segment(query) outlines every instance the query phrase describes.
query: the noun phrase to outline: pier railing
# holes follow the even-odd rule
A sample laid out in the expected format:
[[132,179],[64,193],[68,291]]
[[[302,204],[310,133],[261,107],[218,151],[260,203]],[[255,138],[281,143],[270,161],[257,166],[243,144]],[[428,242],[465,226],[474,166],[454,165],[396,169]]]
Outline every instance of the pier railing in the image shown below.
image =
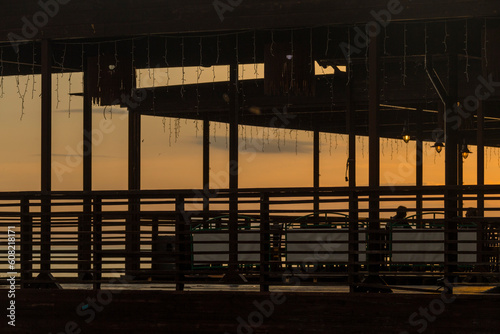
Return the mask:
[[[0,193],[0,226],[2,241],[0,248],[1,274],[17,273],[23,288],[35,288],[92,284],[95,288],[115,277],[124,276],[131,282],[172,283],[180,290],[186,284],[198,283],[209,284],[234,283],[260,285],[264,291],[274,284],[321,283],[363,286],[364,278],[376,276],[394,284],[415,283],[434,284],[440,277],[455,278],[463,282],[497,283],[499,279],[500,228],[500,186],[477,186],[452,188],[439,187],[355,188],[322,188],[244,189],[235,193],[227,190],[209,191],[127,191],[27,193]],[[407,219],[391,219],[402,205],[407,209]],[[237,196],[238,212],[229,212],[229,204]],[[466,218],[467,207],[477,208],[478,198],[481,207]],[[15,259],[14,267],[10,267],[9,257]],[[450,207],[450,193],[454,194],[451,202],[457,204]]]

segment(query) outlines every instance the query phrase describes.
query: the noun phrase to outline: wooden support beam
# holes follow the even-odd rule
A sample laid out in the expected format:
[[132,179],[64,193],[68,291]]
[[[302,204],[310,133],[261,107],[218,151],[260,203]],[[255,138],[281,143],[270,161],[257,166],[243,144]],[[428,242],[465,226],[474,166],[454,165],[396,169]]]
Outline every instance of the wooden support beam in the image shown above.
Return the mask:
[[[126,233],[126,273],[130,275],[136,275],[140,267],[140,259],[139,255],[140,249],[140,197],[133,195],[129,199],[129,215],[127,220]],[[129,191],[140,191],[140,166],[141,130],[141,114],[129,107],[129,124],[128,128],[129,144],[128,166],[129,174]]]
[[33,255],[33,233],[32,218],[30,214],[30,199],[26,197],[21,199],[20,207],[21,211],[21,226],[20,230],[21,238],[21,259],[20,257],[21,265],[21,287],[24,288],[28,287],[29,285],[28,281],[32,280],[33,277],[32,272],[33,267],[32,263]]
[[187,232],[187,223],[185,219],[185,198],[181,196],[176,196],[175,207],[176,220],[175,225],[175,252],[176,256],[175,267],[176,275],[175,273],[176,291],[184,291],[184,285],[183,281],[184,277],[183,271],[186,269],[188,256],[187,253],[187,247],[186,241],[188,237]]
[[[477,166],[476,172],[477,178],[477,185],[480,189],[477,194],[477,213],[478,217],[484,217],[485,212],[484,211],[485,206],[484,195],[485,175],[484,177],[485,169],[485,151],[484,147],[485,131],[485,123],[484,116],[486,105],[486,101],[480,100],[476,113],[476,122],[477,126],[476,139],[477,148],[476,146]],[[477,245],[477,261],[480,263],[484,263],[489,261],[489,256],[484,254],[485,249],[489,249],[490,245],[485,244],[483,241],[488,239],[485,231],[486,227],[484,222],[480,222],[478,225],[477,238],[479,241]],[[487,77],[488,72],[486,60],[487,56],[485,48],[482,48],[482,71],[483,77]],[[485,24],[482,34],[482,46],[486,42],[487,36],[486,26]],[[486,269],[486,266],[481,267]]]
[[41,52],[42,72],[42,86],[41,109],[41,190],[43,194],[41,206],[41,266],[40,268],[42,273],[49,273],[50,269],[51,249],[51,194],[52,150],[52,65],[53,55],[50,41],[45,38],[42,42]]
[[313,149],[313,186],[315,190],[314,201],[314,213],[318,213],[320,209],[318,192],[320,185],[320,134],[318,130],[314,130]]
[[102,200],[99,196],[93,199],[93,210],[92,214],[93,218],[93,258],[93,278],[94,282],[93,287],[94,290],[99,290],[101,285],[100,281],[102,277]]
[[[355,264],[359,261],[359,257],[357,253],[359,246],[358,242],[359,238],[358,219],[358,197],[356,193],[356,111],[353,99],[353,90],[352,77],[347,87],[347,109],[346,126],[349,136],[348,140],[349,150],[348,148],[349,156],[346,166],[348,174],[346,175],[349,186],[349,234],[348,277],[350,292],[355,292],[355,284],[359,281],[357,274],[359,270],[359,265]],[[347,73],[350,73],[350,70],[348,65]]]
[[79,233],[79,277],[86,280],[86,275],[91,269],[91,229],[92,199],[90,193],[92,190],[92,98],[90,94],[89,77],[86,65],[83,74],[84,87],[83,96],[83,143],[84,147],[83,152],[83,191],[89,194],[84,197],[83,217],[81,217],[78,229]]
[[[122,6],[117,6],[116,2],[100,0],[96,2],[86,2],[60,1],[60,15],[55,19],[49,19],[39,34],[49,38],[71,39],[76,37],[85,38],[96,38],[120,36],[136,36],[160,33],[195,33],[238,30],[242,31],[258,28],[267,29],[285,29],[308,26],[322,26],[360,23],[374,21],[373,13],[387,13],[389,21],[412,20],[429,20],[433,19],[487,17],[498,15],[498,2],[494,0],[482,0],[479,7],[477,0],[454,0],[440,1],[422,0],[409,4],[405,2],[381,0],[345,1],[340,4],[329,0],[315,0],[307,3],[285,0],[273,1],[272,7],[267,0],[243,1],[220,1],[216,10],[211,1],[204,3],[199,0],[169,0],[168,3],[156,0],[128,1]],[[33,18],[33,14],[44,13],[36,1],[21,0],[8,10],[0,14],[0,40],[9,42],[10,32],[23,37],[22,17]],[[101,13],[113,13],[116,15],[95,15],[96,5]]]
[[[270,265],[269,267],[271,243],[270,242],[270,233],[269,210],[269,194],[262,194],[260,200],[260,292],[269,292],[269,273]],[[273,253],[277,252],[273,244]]]
[[[210,192],[210,123],[207,112],[204,118],[203,123],[203,173],[203,184],[204,196],[203,203],[204,220],[205,224],[209,217],[209,210],[210,210],[208,197]],[[208,225],[205,225],[205,228],[208,228]]]
[[84,87],[83,98],[83,141],[84,145],[83,168],[83,191],[92,191],[92,98],[90,94],[89,79],[89,74],[86,68],[83,74]]
[[141,115],[133,109],[129,107],[128,132],[129,147],[128,152],[128,190],[140,190],[140,167],[141,145]]
[[[485,155],[484,144],[485,132],[484,134],[485,126],[484,116],[485,112],[486,102],[480,100],[478,106],[476,118],[477,126],[476,136],[477,152],[477,186],[483,187],[485,183],[485,179],[484,175],[485,169]],[[484,217],[484,192],[480,191],[477,195],[478,195],[477,202],[477,213],[479,217]],[[482,71],[483,77],[487,77],[488,73],[487,64],[487,58],[486,49],[482,47]],[[482,45],[485,45],[487,38],[487,26],[485,25],[482,32]]]
[[456,263],[458,259],[457,252],[457,223],[455,219],[458,214],[458,204],[459,194],[455,188],[458,186],[458,167],[461,157],[459,151],[458,129],[455,122],[451,121],[456,117],[460,117],[456,110],[458,99],[458,62],[457,45],[451,45],[450,48],[448,78],[449,85],[447,102],[445,108],[445,131],[446,135],[445,150],[445,184],[446,188],[445,195],[445,226],[446,230],[445,237],[445,276],[449,279],[453,279],[452,274],[456,271],[457,267]]
[[[379,251],[382,249],[381,244],[380,223],[379,219],[380,201],[377,190],[380,185],[380,89],[380,70],[379,61],[380,57],[379,42],[378,35],[371,38],[369,46],[369,128],[369,186],[372,192],[369,197],[369,234],[368,251]],[[381,266],[375,262],[380,262],[383,258],[378,254],[368,254],[368,270],[370,275],[377,274]]]
[[[422,106],[417,107],[416,124],[417,133],[416,140],[416,187],[418,188],[417,192],[416,203],[416,211],[417,217],[421,217],[423,210],[423,200],[421,188],[423,187],[423,122],[424,114]],[[418,221],[419,228],[423,228],[421,221]]]
[[[238,193],[238,178],[239,160],[238,143],[239,99],[239,88],[238,67],[239,65],[236,60],[230,67],[230,85],[229,122],[229,198],[229,256],[229,278],[233,278],[238,268]],[[235,46],[238,47],[238,36],[236,36]]]

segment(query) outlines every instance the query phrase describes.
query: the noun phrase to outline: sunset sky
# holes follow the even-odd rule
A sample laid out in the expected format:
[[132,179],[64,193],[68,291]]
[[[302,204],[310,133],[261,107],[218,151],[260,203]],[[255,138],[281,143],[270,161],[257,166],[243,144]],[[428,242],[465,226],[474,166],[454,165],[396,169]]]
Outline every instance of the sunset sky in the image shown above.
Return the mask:
[[[6,77],[3,81],[3,95],[0,99],[0,138],[4,144],[0,148],[2,157],[0,180],[0,191],[40,190],[40,76],[35,76],[35,86],[31,75],[18,78]],[[142,116],[142,189],[189,189],[202,187],[202,122],[155,117]],[[313,178],[312,133],[301,131],[277,130],[252,127],[240,127],[240,160],[241,168],[240,187],[312,187]],[[53,74],[53,190],[81,190],[83,169],[78,148],[82,140],[82,98],[73,96],[70,104],[69,91],[70,74]],[[93,186],[95,190],[127,189],[127,109],[107,108],[105,116],[103,108],[94,105],[94,129],[101,130],[101,123],[105,118],[111,121],[110,130],[103,134],[102,140],[94,145],[93,174]],[[415,184],[414,163],[415,141],[406,144],[401,140],[390,140],[383,138],[381,142],[381,183],[386,186],[392,182],[398,185]],[[347,153],[345,136],[321,133],[321,186],[347,186],[344,178]],[[228,168],[227,132],[226,124],[212,123],[211,132],[211,171],[213,188],[227,188],[228,184],[223,177]],[[438,154],[430,147],[431,143],[424,143],[424,184],[444,184],[444,152]],[[357,140],[358,172],[358,185],[366,185],[368,181],[368,139],[360,136]],[[486,183],[497,183],[500,161],[499,149],[486,148]],[[472,154],[464,163],[464,183],[476,184],[476,155]],[[82,92],[82,75],[78,73],[71,75],[71,93]],[[155,87],[166,83],[165,69],[156,69]],[[180,84],[179,69],[170,69],[170,85]],[[140,72],[142,86],[153,86],[147,69]],[[186,84],[196,81],[196,68],[186,69]],[[206,69],[198,82],[211,82],[213,77],[212,69]],[[253,79],[253,65],[248,65],[244,79]],[[217,70],[217,80],[226,80],[224,68]],[[24,94],[24,114],[22,114],[22,98]],[[475,152],[475,147],[470,147],[471,151]]]

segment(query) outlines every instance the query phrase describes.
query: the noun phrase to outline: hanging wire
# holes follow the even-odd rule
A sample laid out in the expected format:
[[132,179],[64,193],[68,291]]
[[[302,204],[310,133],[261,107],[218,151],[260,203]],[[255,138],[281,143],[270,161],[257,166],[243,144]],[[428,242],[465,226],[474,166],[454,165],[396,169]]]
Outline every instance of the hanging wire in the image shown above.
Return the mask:
[[174,131],[175,139],[174,143],[177,143],[178,139],[180,135],[181,126],[180,119],[181,118],[176,118],[175,121],[174,128],[175,126]]
[[389,38],[387,32],[387,27],[388,26],[384,25],[384,34],[383,51],[384,55],[387,55],[387,51],[386,47],[387,45],[387,41]]
[[[219,63],[220,53],[220,40],[219,36],[217,36],[216,41],[216,49],[217,47],[216,54],[217,52],[216,58],[216,62],[214,63],[218,64]],[[213,83],[213,90],[215,90],[216,72],[215,65],[212,65]]]
[[72,78],[72,74],[70,71],[69,75],[68,84],[68,96],[69,94],[68,100],[69,98],[68,105],[68,118],[72,117],[71,116],[71,108],[72,96],[71,92],[72,86],[71,80]]
[[24,115],[25,102],[25,98],[27,91],[30,79],[28,75],[25,87],[23,94],[21,91],[20,84],[20,52],[17,52],[18,73],[18,75],[16,75],[16,83],[18,94],[21,100],[21,113],[20,120],[22,120]]
[[153,68],[152,75],[152,95],[153,95],[152,99],[152,103],[153,115],[156,116],[156,96],[155,81],[156,83],[155,74],[155,68]]
[[488,57],[487,46],[488,40],[487,31],[487,21],[485,18],[484,23],[484,44],[483,51],[484,49],[485,66],[488,67]]
[[164,56],[164,60],[166,67],[167,84],[166,82],[167,89],[167,93],[168,92],[170,79],[169,69],[168,56],[168,39],[169,38],[165,37],[165,45]]
[[270,53],[273,58],[274,56],[274,47],[275,43],[274,36],[274,31],[271,31],[271,38]]
[[21,92],[20,85],[20,77],[18,74],[16,77],[16,82],[18,94],[21,100],[21,113],[20,120],[22,120],[24,115],[25,103],[25,97],[27,93],[28,87],[30,81],[30,77],[28,75],[27,78],[24,90],[24,92]]
[[115,70],[118,66],[119,60],[118,61],[118,56],[117,41],[115,41],[114,44],[114,49],[115,53],[114,54],[115,62],[114,67],[115,65]]
[[254,67],[255,83],[258,88],[258,82],[257,80],[259,75],[258,72],[258,68],[256,52],[256,32],[254,29],[253,36],[253,55]]
[[100,91],[101,70],[101,63],[100,59],[101,55],[101,45],[102,44],[98,43],[98,54],[97,61],[98,75],[97,86]]
[[213,133],[214,143],[216,143],[217,138],[216,136],[216,132],[217,124],[214,124],[213,127]]
[[366,72],[369,73],[369,39],[367,36],[365,44],[365,64]]
[[347,30],[348,38],[348,44],[347,49],[348,47],[347,58],[347,65],[348,63],[347,70],[347,81],[346,85],[349,85],[351,80],[352,70],[351,48],[351,42],[350,29],[348,26]]
[[265,129],[262,129],[262,135],[261,140],[262,144],[261,151],[264,152],[265,146]]
[[[62,59],[60,63],[57,63],[54,58],[54,63],[58,64],[60,66],[61,70],[61,78],[63,77],[64,73],[64,66],[66,54],[66,45],[64,45],[63,53],[62,55]],[[56,94],[56,108],[57,110],[60,102],[61,102],[59,96],[59,74],[56,74],[56,90],[55,88]]]
[[219,64],[220,54],[220,38],[218,34],[216,39],[217,49],[217,53],[216,60],[216,64]]
[[295,31],[291,30],[291,53],[292,57],[291,62],[291,73],[290,90],[292,89],[294,80],[294,32]]
[[465,70],[465,74],[467,82],[469,82],[469,65],[470,67],[469,61],[468,42],[468,20],[466,20],[465,23],[465,37],[464,48],[466,61]]
[[35,88],[35,61],[36,55],[35,42],[33,42],[32,46],[32,99],[34,98]]
[[[199,42],[199,55],[200,61],[199,66],[197,66],[196,91],[197,106],[196,104],[197,115],[199,115],[200,100],[199,89],[199,80],[201,76],[203,71],[202,68],[203,52],[202,45],[202,37],[200,37]],[[197,130],[198,132],[198,127]]]
[[402,77],[403,85],[406,86],[406,82],[407,74],[406,76],[407,70],[407,28],[406,22],[404,25],[404,47],[403,66],[403,75]]
[[332,153],[332,135],[330,132],[329,137],[329,154],[331,157]]
[[172,141],[172,119],[170,116],[169,121],[169,147],[171,147]]
[[448,29],[447,23],[445,20],[444,30],[445,28],[445,34],[443,43],[444,45],[444,51],[446,54],[448,47],[447,42],[448,36],[449,38]]
[[84,80],[85,73],[84,54],[84,45],[82,42],[81,47],[81,66],[82,78],[81,76],[82,91],[85,91]]
[[330,26],[328,26],[327,29],[327,41],[326,45],[325,56],[327,56],[329,51],[329,45],[331,41],[330,34]]
[[298,154],[298,130],[295,130],[295,152],[297,156]]
[[3,98],[4,96],[4,73],[3,54],[3,48],[0,48],[0,87],[1,91],[0,94],[0,98]]
[[185,56],[184,37],[182,37],[181,42],[181,50],[182,56],[181,60],[182,76],[182,83],[180,93],[182,98],[184,98],[184,93],[185,75],[185,70],[184,66]]
[[135,44],[134,39],[132,39],[131,52],[131,76],[132,80],[131,85],[131,95],[133,95],[133,92],[135,84]]
[[150,35],[148,35],[147,38],[147,63],[149,79],[151,79],[151,71],[150,54]]
[[314,29],[310,28],[310,73],[313,73],[314,69],[313,49],[313,30]]
[[427,68],[427,64],[428,46],[428,36],[427,23],[425,23],[424,28],[424,43],[425,47],[424,56],[424,66],[426,70]]

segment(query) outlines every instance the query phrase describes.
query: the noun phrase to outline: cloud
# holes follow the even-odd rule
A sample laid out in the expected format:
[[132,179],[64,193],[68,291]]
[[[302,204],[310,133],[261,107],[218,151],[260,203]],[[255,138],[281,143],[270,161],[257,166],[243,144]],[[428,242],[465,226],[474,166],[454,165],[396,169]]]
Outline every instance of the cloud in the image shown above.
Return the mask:
[[[292,139],[288,135],[284,140],[284,136],[280,137],[279,146],[277,138],[274,138],[274,134],[270,134],[271,138],[263,140],[261,137],[257,138],[251,138],[247,137],[245,146],[245,140],[241,136],[239,140],[240,146],[240,152],[253,152],[267,154],[291,153],[304,154],[311,154],[313,147],[312,139],[311,141],[298,140]],[[229,145],[225,136],[210,136],[211,149],[227,151],[226,143]],[[188,139],[184,141],[190,144],[199,145],[203,144],[201,136],[192,136]]]

